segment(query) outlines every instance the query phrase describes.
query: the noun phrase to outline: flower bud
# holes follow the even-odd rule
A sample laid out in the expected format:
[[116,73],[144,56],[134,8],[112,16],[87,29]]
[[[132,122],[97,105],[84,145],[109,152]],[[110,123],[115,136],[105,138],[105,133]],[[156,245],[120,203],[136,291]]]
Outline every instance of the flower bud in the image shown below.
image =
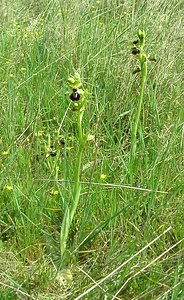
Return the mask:
[[75,83],[75,79],[73,77],[69,77],[68,80],[68,81],[70,84],[74,84]]
[[138,37],[140,41],[140,45],[143,46],[144,46],[145,38],[145,32],[140,30],[138,32]]

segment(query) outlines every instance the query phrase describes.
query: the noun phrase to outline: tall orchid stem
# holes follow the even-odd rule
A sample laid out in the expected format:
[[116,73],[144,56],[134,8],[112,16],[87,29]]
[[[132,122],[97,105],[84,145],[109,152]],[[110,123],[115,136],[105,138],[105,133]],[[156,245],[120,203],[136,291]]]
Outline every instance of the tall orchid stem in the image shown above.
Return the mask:
[[147,64],[148,63],[145,62],[141,63],[141,85],[139,101],[137,111],[136,113],[134,126],[132,131],[131,142],[131,163],[134,163],[136,156],[137,140],[136,142],[138,128],[140,117],[141,110],[143,101],[143,97],[144,93],[145,84],[147,76]]
[[136,156],[137,142],[137,133],[140,121],[140,117],[143,100],[144,91],[145,87],[145,83],[147,78],[147,58],[144,52],[145,37],[145,33],[140,31],[139,32],[138,34],[140,46],[138,50],[138,54],[139,53],[137,56],[139,60],[141,69],[141,83],[139,100],[138,107],[136,112],[135,119],[133,126],[131,137],[131,143],[130,158],[130,162],[131,178],[133,178],[133,174]]
[[82,157],[85,145],[86,138],[83,134],[82,124],[82,120],[84,111],[85,110],[81,109],[78,111],[77,122],[78,132],[79,146],[76,158],[76,164],[74,174],[74,186],[72,199],[69,206],[67,208],[65,212],[61,228],[60,241],[60,245],[61,259],[63,260],[67,247],[67,243],[74,216],[79,202],[80,196],[81,187],[80,182],[80,177],[81,167]]

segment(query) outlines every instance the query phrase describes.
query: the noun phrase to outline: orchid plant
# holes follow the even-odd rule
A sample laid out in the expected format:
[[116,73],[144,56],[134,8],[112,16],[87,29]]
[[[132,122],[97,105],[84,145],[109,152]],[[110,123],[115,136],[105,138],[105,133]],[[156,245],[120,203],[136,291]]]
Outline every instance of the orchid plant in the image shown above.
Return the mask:
[[84,132],[82,124],[83,117],[85,110],[86,104],[89,96],[87,90],[83,90],[80,76],[77,72],[76,74],[68,79],[68,86],[71,90],[70,99],[72,102],[72,111],[76,112],[77,116],[76,120],[78,133],[77,134],[78,148],[76,156],[76,160],[74,172],[74,182],[73,193],[69,204],[65,211],[61,227],[60,238],[60,246],[61,258],[63,261],[67,246],[67,242],[69,238],[70,231],[74,217],[75,213],[77,209],[80,198],[81,189],[80,178],[82,159],[83,153],[86,145],[86,141],[90,139],[90,135]]

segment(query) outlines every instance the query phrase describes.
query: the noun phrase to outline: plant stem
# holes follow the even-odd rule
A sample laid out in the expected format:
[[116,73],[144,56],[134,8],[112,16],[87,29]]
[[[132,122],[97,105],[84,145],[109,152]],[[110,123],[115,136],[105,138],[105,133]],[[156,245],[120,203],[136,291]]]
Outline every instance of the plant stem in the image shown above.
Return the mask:
[[63,259],[66,248],[68,238],[70,229],[78,204],[80,197],[80,192],[81,188],[80,181],[80,175],[82,158],[85,142],[85,140],[83,134],[82,126],[83,110],[81,112],[79,109],[78,113],[77,122],[78,127],[79,143],[79,147],[76,159],[76,163],[74,177],[74,184],[73,195],[72,200],[69,208],[68,206],[65,212],[64,217],[61,228],[60,242],[61,254],[61,258]]
[[85,142],[84,141],[82,126],[82,120],[84,111],[83,110],[78,112],[78,121],[77,119],[78,127],[79,143],[79,147],[76,160],[75,175],[74,180],[74,184],[73,201],[71,207],[71,223],[72,221],[74,216],[78,203],[80,195],[80,191],[81,187],[80,182],[80,178],[81,164],[84,147]]
[[147,74],[147,64],[148,63],[144,62],[142,63],[141,64],[141,75],[142,77],[141,82],[141,86],[139,102],[137,111],[135,119],[135,121],[132,133],[131,144],[131,164],[133,164],[135,160],[136,154],[136,148],[137,144],[136,141],[137,133],[139,122],[142,105],[143,99],[144,90]]

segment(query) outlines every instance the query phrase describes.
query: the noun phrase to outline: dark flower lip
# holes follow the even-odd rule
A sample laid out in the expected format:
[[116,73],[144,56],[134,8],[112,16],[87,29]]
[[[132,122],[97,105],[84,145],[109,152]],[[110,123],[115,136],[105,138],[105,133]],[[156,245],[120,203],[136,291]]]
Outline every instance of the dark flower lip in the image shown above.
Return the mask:
[[132,74],[136,74],[142,71],[141,70],[139,67],[133,71]]
[[62,139],[60,139],[59,142],[60,145],[63,146],[65,145],[65,141]]
[[70,95],[70,99],[73,101],[79,101],[80,99],[80,94],[78,92],[74,92]]
[[148,57],[149,61],[157,62],[157,60],[153,57],[149,57],[149,59]]
[[139,39],[135,40],[134,39],[133,44],[136,44],[140,41],[138,40]]
[[140,52],[141,51],[137,48],[136,47],[132,48],[132,54],[135,55],[139,54]]
[[55,157],[56,156],[56,152],[55,151],[51,151],[50,154],[50,156]]

